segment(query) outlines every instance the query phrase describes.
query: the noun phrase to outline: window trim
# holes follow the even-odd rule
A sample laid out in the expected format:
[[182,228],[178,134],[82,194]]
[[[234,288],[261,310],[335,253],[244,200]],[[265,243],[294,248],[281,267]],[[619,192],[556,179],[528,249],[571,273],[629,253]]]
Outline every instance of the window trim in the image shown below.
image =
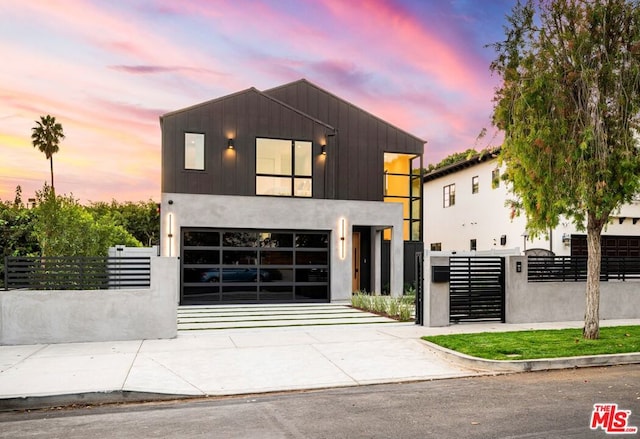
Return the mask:
[[448,208],[454,206],[455,206],[455,183],[451,183],[453,184],[445,185],[443,188],[443,208]]
[[472,177],[472,194],[476,194],[479,193],[479,176],[477,175]]
[[[313,156],[314,144],[313,140],[293,139],[275,138],[269,137],[255,137],[255,167],[254,192],[256,196],[260,196],[284,198],[313,198],[314,165]],[[258,153],[258,143],[260,139],[285,141],[290,142],[291,154],[291,174],[280,174],[258,173],[257,169]],[[288,179],[290,182],[290,195],[265,194],[258,193],[258,187],[257,182],[259,177],[278,178]],[[310,143],[310,162],[311,175],[302,175],[296,174],[296,142]],[[310,195],[296,195],[295,191],[296,187],[296,181],[306,180],[311,183]]]
[[[207,155],[206,150],[206,135],[204,132],[192,131],[183,131],[183,152],[182,157],[183,163],[182,170],[188,172],[202,172],[206,171],[206,159]],[[187,134],[198,135],[202,136],[202,168],[188,168],[186,156],[187,152]]]
[[[407,228],[408,236],[403,236],[404,242],[422,242],[423,238],[423,210],[424,188],[422,183],[423,179],[422,164],[423,157],[422,154],[414,154],[403,152],[383,151],[383,202],[388,202],[407,203],[407,216],[403,215],[403,232],[405,227]],[[407,156],[409,163],[409,174],[395,172],[391,172],[385,168],[385,154],[398,154]],[[389,177],[408,177],[408,193],[404,195],[389,194]],[[414,207],[414,202],[418,202],[417,215],[414,215]],[[419,182],[414,189],[413,183],[414,181]],[[418,169],[417,173],[411,172]],[[414,233],[414,227],[417,225],[415,229],[416,233]],[[417,188],[417,193],[413,190]],[[384,239],[389,240],[386,236]]]

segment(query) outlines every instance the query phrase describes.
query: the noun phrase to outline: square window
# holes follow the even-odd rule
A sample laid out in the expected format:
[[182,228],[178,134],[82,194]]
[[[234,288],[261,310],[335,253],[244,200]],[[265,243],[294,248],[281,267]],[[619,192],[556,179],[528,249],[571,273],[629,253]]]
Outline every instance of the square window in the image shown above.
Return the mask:
[[256,195],[307,197],[312,197],[312,141],[296,141],[281,139],[271,139],[257,138],[256,143]]
[[204,134],[198,133],[185,133],[185,144],[184,169],[193,170],[205,170],[204,161]]
[[294,197],[311,197],[312,195],[311,189],[312,182],[311,178],[294,178]]
[[259,174],[282,175],[290,176],[292,170],[291,163],[292,157],[291,144],[291,140],[267,139],[257,139],[256,148],[256,172]]

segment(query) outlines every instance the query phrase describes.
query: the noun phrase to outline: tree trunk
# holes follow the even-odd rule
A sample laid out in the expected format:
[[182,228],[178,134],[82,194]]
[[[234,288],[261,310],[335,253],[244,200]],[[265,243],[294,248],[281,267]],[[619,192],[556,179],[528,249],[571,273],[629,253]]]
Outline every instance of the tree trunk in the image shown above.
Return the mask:
[[600,287],[601,255],[601,234],[604,222],[596,219],[589,214],[587,228],[587,244],[588,250],[587,271],[586,294],[586,306],[583,333],[584,339],[599,339],[599,321]]
[[55,194],[54,182],[53,165],[53,158],[51,155],[50,160],[51,178],[51,188],[53,193]]

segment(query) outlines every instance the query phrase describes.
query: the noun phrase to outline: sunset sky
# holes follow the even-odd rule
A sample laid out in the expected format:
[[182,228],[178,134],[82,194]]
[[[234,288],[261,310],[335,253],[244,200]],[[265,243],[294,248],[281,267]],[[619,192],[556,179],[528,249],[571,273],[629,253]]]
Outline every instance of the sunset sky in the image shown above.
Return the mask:
[[[516,0],[182,0],[136,0],[132,1],[80,0],[0,0],[0,200],[13,200],[16,185],[22,185],[25,200],[50,179],[49,164],[44,155],[31,145],[30,132],[40,115],[51,114],[63,125],[66,136],[54,158],[55,191],[73,195],[83,201],[134,201],[160,198],[160,114],[253,87],[263,90],[304,78],[426,141],[425,164],[436,162],[453,152],[499,145],[500,135],[491,125],[492,99],[498,80],[488,70],[495,53],[484,45],[503,39],[504,18]],[[476,136],[486,127],[488,136],[476,143]]]

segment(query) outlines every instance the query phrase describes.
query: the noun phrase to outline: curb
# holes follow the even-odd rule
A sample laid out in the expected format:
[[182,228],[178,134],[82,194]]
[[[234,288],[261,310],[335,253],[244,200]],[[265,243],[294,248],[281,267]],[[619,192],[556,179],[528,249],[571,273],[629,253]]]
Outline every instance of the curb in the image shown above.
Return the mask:
[[140,403],[184,400],[191,399],[202,399],[203,395],[166,394],[130,391],[106,391],[104,392],[96,392],[65,394],[45,396],[37,396],[19,397],[0,399],[0,412],[38,410],[47,410],[72,407],[77,406],[95,406],[115,404]]
[[427,341],[421,339],[428,349],[438,357],[459,366],[483,371],[501,373],[510,373],[565,369],[588,367],[595,367],[634,364],[640,363],[640,353],[616,354],[568,357],[549,359],[517,360],[492,360],[475,357],[451,350]]

